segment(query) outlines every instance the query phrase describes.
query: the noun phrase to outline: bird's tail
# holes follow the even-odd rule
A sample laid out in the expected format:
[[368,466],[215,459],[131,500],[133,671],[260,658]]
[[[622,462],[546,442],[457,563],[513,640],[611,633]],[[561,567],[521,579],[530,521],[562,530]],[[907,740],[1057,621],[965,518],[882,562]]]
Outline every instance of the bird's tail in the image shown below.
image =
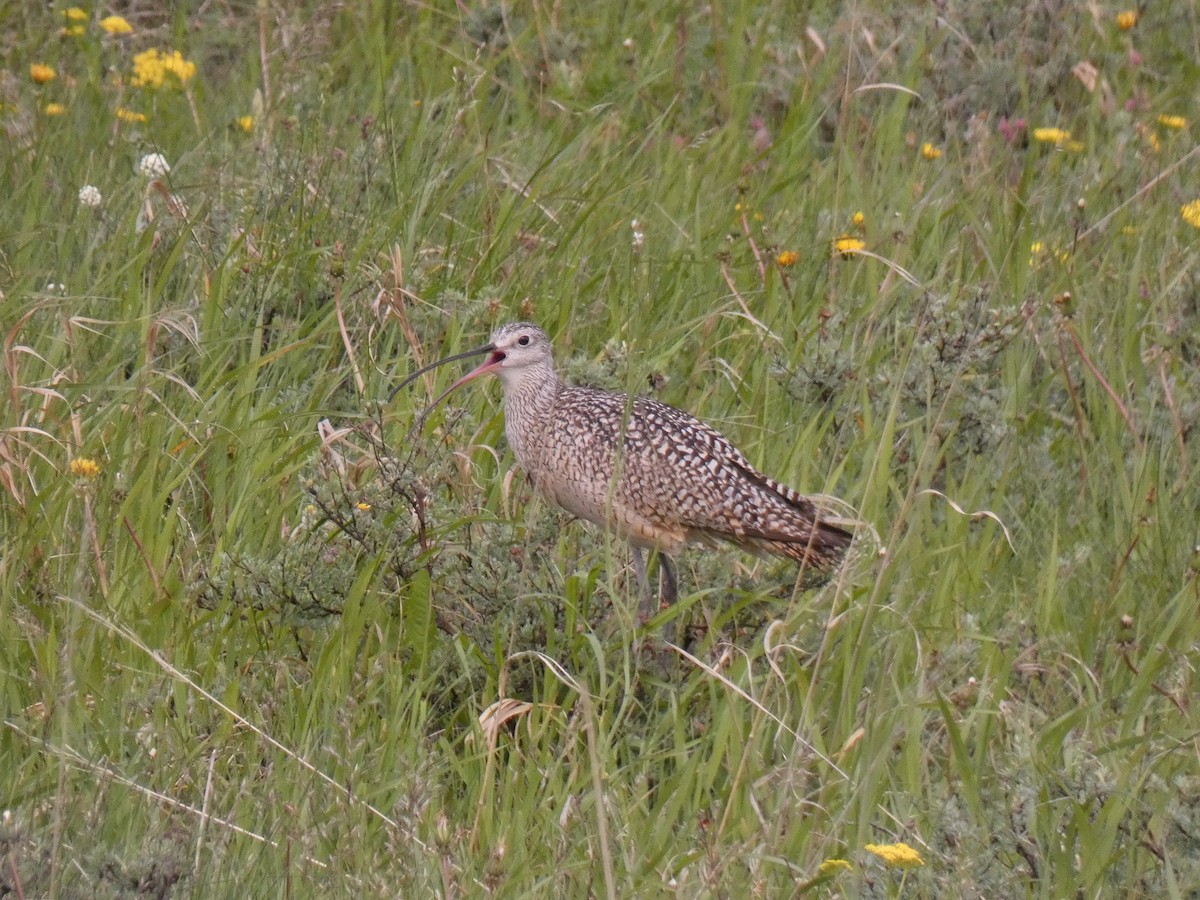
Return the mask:
[[853,534],[839,526],[818,518],[814,523],[807,538],[792,540],[775,540],[763,541],[765,552],[791,559],[822,574],[831,574],[840,566],[853,540]]

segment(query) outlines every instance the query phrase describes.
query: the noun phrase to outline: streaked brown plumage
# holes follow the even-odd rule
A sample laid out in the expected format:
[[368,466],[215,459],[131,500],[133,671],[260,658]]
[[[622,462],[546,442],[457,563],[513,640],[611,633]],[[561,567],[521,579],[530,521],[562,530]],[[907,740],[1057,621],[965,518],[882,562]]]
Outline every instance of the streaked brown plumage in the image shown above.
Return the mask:
[[[757,471],[726,437],[686,412],[648,398],[565,384],[555,372],[550,341],[543,329],[529,323],[511,323],[496,330],[489,345],[436,362],[409,377],[405,385],[422,372],[455,359],[487,353],[487,360],[453,384],[442,396],[474,378],[492,372],[503,384],[506,433],[517,460],[541,493],[571,513],[615,531],[632,543],[639,579],[648,594],[642,548],[674,556],[686,543],[730,542],[748,551],[790,558],[815,571],[828,574],[841,563],[853,536],[820,504]],[[662,559],[664,601],[674,601],[676,579],[664,555]]]

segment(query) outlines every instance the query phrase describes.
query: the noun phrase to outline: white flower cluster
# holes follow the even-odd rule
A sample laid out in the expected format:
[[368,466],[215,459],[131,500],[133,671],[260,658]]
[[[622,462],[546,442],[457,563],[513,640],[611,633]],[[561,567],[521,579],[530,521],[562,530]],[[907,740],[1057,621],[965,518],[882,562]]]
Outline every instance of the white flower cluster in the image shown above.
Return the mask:
[[171,168],[165,157],[159,153],[151,153],[143,156],[139,162],[137,168],[138,173],[144,177],[153,178],[164,176],[170,172]]
[[96,209],[100,207],[103,201],[102,195],[98,188],[90,184],[82,187],[78,194],[79,203],[84,206],[92,209]]

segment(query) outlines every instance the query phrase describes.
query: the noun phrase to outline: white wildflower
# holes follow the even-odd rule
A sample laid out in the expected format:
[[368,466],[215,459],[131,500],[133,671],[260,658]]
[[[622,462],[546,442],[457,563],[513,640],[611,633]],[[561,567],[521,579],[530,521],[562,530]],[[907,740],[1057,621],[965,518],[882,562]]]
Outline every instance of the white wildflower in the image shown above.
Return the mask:
[[83,206],[94,209],[99,208],[103,200],[102,195],[98,188],[89,184],[82,187],[78,194],[79,201]]
[[138,173],[149,178],[154,178],[163,176],[169,173],[171,168],[164,155],[157,153],[151,153],[143,156],[139,162],[137,168]]
[[632,246],[634,250],[639,250],[643,245],[645,236],[640,224],[639,220],[635,219],[631,221],[632,239]]

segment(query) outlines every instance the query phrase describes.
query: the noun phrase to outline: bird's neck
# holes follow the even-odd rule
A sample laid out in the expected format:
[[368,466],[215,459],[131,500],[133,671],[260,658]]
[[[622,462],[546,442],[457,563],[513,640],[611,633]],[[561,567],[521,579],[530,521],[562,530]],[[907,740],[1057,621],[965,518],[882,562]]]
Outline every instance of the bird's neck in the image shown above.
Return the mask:
[[526,370],[520,378],[503,381],[506,432],[509,443],[522,467],[532,473],[538,466],[538,451],[543,444],[542,433],[552,418],[555,405],[563,384],[552,368],[541,370]]

